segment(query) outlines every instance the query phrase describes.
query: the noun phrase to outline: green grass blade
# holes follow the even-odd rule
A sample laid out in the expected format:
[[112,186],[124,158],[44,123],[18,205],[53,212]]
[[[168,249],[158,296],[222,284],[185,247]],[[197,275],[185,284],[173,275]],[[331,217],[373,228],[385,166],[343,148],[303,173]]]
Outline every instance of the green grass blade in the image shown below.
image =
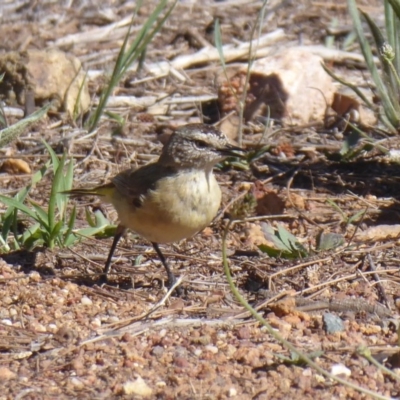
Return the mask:
[[1,148],[8,144],[18,137],[20,134],[24,133],[26,129],[46,115],[51,105],[49,104],[16,123],[11,126],[4,129],[0,130],[0,148]]
[[73,165],[72,161],[68,164],[66,173],[64,176],[64,168],[66,160],[66,155],[64,155],[60,164],[59,168],[56,172],[53,183],[52,190],[54,186],[54,188],[56,199],[59,216],[61,220],[65,221],[65,216],[67,211],[67,207],[69,199],[69,197],[61,194],[61,192],[72,189],[73,179]]
[[[95,129],[103,113],[106,106],[108,100],[114,88],[117,84],[120,78],[120,72],[123,66],[124,55],[127,47],[128,41],[130,34],[132,25],[135,17],[142,4],[142,1],[140,1],[137,6],[130,23],[127,34],[125,35],[123,43],[121,47],[115,63],[113,71],[111,75],[110,80],[106,87],[103,89],[99,99],[99,103],[89,121],[88,127],[88,131],[91,132]],[[142,40],[140,33],[135,37],[135,41]]]
[[76,215],[76,206],[74,206],[71,212],[71,214],[68,223],[68,228],[66,233],[65,233],[63,246],[64,245],[66,247],[70,246],[78,239],[76,235],[73,233],[74,225],[75,227]]
[[371,48],[364,34],[360,17],[355,0],[348,0],[348,8],[355,28],[362,53],[363,53],[364,59],[370,72],[382,102],[383,108],[393,130],[397,130],[400,120],[400,116],[396,111],[386,89],[385,85],[380,76],[374,61]]
[[291,238],[289,235],[289,232],[280,224],[278,224],[277,229],[277,236],[283,244],[285,247],[287,251],[292,251]]
[[[169,0],[161,0],[145,22],[132,43],[127,49],[130,32],[130,27],[129,29],[119,53],[109,82],[103,91],[100,97],[99,103],[88,123],[88,129],[90,133],[95,129],[103,113],[110,95],[115,87],[132,64],[134,62],[139,59],[144,52],[146,48],[156,34],[162,27],[166,20],[169,16],[178,0],[175,0],[159,22],[156,21],[167,6]],[[143,2],[139,2],[137,9],[141,4]],[[151,29],[154,24],[156,25],[151,31]],[[132,24],[134,18],[135,14],[132,19]]]
[[[19,239],[21,235],[17,236],[18,209],[9,205],[2,219],[2,223],[1,236],[4,241],[6,241],[12,229],[14,233],[14,241],[17,246],[14,246],[14,248],[20,248]],[[31,188],[41,181],[50,165],[50,160],[38,170],[34,173],[32,177],[31,184],[23,188],[14,196],[14,200],[15,200],[21,204],[23,204]],[[38,221],[43,218],[43,214],[38,210],[36,209]],[[41,225],[47,226],[47,216],[45,220],[41,220]]]
[[58,193],[62,190],[60,182],[62,178],[63,169],[65,161],[65,153],[59,162],[58,166],[54,170],[54,176],[50,194],[48,209],[48,223],[50,232],[54,230],[57,208],[58,210],[59,197],[62,196]]
[[35,212],[37,217],[37,221],[40,222],[44,230],[49,230],[48,219],[48,214],[39,204],[32,200],[30,200],[30,203],[34,209],[34,213]]
[[41,221],[38,217],[35,212],[28,207],[22,203],[18,201],[13,198],[5,197],[7,196],[0,195],[0,202],[1,202],[10,207],[13,207],[17,209],[33,219],[39,223],[41,223]]
[[340,214],[343,220],[343,221],[347,221],[347,217],[346,216],[342,210],[333,200],[329,199],[327,199],[326,202]]
[[62,181],[62,191],[66,191],[71,190],[73,186],[74,170],[74,164],[73,160],[70,159],[68,164],[66,173],[64,178]]
[[1,235],[0,235],[3,240],[3,241],[7,241],[7,239],[10,233],[11,229],[11,228],[14,224],[16,211],[14,207],[9,207],[7,210],[8,216],[4,215],[2,219],[2,224]]
[[58,169],[59,163],[59,158],[52,148],[47,142],[43,140],[42,142],[47,149],[50,155],[51,159],[51,163],[53,167],[54,172],[55,171]]
[[[2,222],[1,236],[5,242],[9,235],[12,227],[14,234],[15,239],[17,242],[17,233],[18,211],[15,207],[9,206],[3,216]],[[15,200],[22,204],[23,204],[31,188],[31,185],[28,185],[20,190],[14,197]],[[36,175],[36,174],[32,178],[32,183]]]
[[[397,3],[398,9],[398,13],[396,13],[393,7],[388,0],[384,2],[385,14],[385,21],[387,38],[389,43],[393,49],[395,54],[395,57],[393,61],[394,69],[400,74],[400,0],[395,0],[394,3]],[[398,90],[397,93],[398,98],[400,98],[400,90]]]
[[[393,74],[389,63],[382,54],[383,47],[387,42],[384,37],[381,31],[377,26],[374,21],[370,18],[368,14],[361,12],[368,25],[374,39],[379,58],[380,59],[383,70],[385,85],[388,92],[389,98],[391,99],[391,103],[395,106],[398,101],[394,93],[394,92],[397,87],[397,83],[396,78]],[[400,114],[400,108],[397,113]]]
[[83,228],[77,231],[76,230],[76,234],[84,237],[92,237],[99,234],[103,233],[105,230],[109,225],[105,226],[103,226],[91,227]]
[[[75,101],[74,106],[72,117],[73,121],[76,121],[81,113],[82,113],[81,105],[81,101],[83,90],[87,81],[88,76],[88,72],[85,72],[85,74],[79,87],[78,94]],[[81,69],[82,71],[82,66]]]
[[4,240],[2,236],[0,236],[0,249],[3,253],[4,252],[8,253],[11,249],[7,242]]
[[86,214],[86,218],[90,226],[86,228],[80,229],[77,234],[88,237],[103,233],[109,228],[110,228],[111,224],[100,210],[97,210],[94,214],[94,219],[87,210]]
[[341,78],[323,64],[321,64],[323,68],[328,75],[329,75],[335,80],[354,91],[354,92],[368,107],[369,108],[375,111],[376,111],[374,106],[357,86],[348,82]]
[[37,223],[28,228],[21,236],[18,241],[28,250],[36,246],[41,245],[45,242],[47,242],[47,232],[40,229],[40,223]]
[[92,217],[92,215],[88,209],[89,208],[85,208],[85,217],[87,222],[91,227],[95,227],[96,225],[96,219]]
[[400,19],[400,0],[386,0],[385,2],[385,6],[388,2],[390,4],[398,19]]
[[[125,74],[129,66],[136,60],[142,57],[143,53],[145,52],[148,45],[156,34],[158,33],[166,21],[169,17],[175,6],[178,0],[175,0],[171,5],[168,10],[161,19],[151,31],[146,35],[138,46],[134,50],[134,52],[129,49],[128,54],[125,65],[122,72]],[[167,1],[161,1],[157,7],[149,18],[149,23],[147,24],[146,31],[155,23],[159,16],[166,7],[168,3]]]
[[56,241],[57,241],[58,245],[62,247],[63,245],[63,240],[59,237],[61,236],[60,234],[64,226],[64,221],[60,220],[54,225],[54,229],[50,232],[48,241],[48,245],[50,249],[53,249]]
[[[3,224],[2,229],[2,236],[5,241],[8,235],[9,231],[9,230],[13,223],[15,215],[15,211],[16,211],[15,207],[8,207],[8,208],[3,216],[2,220]],[[25,201],[26,197],[29,192],[31,186],[27,186],[19,191],[14,197],[15,200],[21,203]]]
[[37,171],[33,174],[31,184],[31,186],[34,186],[43,179],[44,176],[51,164],[50,160],[49,160]]
[[100,210],[97,210],[95,213],[95,226],[97,227],[102,226],[106,226],[110,225],[110,222],[108,220]]

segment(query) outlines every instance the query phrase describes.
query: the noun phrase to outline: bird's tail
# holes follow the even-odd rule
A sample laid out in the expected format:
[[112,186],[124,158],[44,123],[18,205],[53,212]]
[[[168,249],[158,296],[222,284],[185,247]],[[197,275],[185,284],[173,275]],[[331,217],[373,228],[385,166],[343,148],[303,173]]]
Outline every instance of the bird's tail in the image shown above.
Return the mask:
[[76,197],[93,195],[95,196],[108,198],[109,197],[114,193],[115,188],[113,184],[111,183],[108,184],[92,188],[79,188],[61,192],[59,193],[63,194],[68,195],[74,198]]

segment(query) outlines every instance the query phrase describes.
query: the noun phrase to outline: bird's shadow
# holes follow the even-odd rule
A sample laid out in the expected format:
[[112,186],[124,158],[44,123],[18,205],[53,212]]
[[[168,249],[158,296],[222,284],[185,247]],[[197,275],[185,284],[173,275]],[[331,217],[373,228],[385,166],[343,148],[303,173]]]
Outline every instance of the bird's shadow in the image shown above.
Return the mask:
[[277,176],[277,172],[281,173],[279,177],[273,179],[274,184],[285,188],[291,178],[290,188],[325,193],[330,196],[336,196],[352,194],[360,197],[373,196],[380,198],[394,198],[394,202],[387,206],[381,204],[379,211],[372,216],[367,216],[362,220],[369,225],[387,224],[392,225],[400,223],[400,165],[386,163],[376,159],[347,162],[337,162],[333,161],[323,162],[312,162],[301,164],[288,163],[284,164],[280,163],[273,164],[270,174],[258,173],[253,169],[254,176],[258,179],[264,179]]

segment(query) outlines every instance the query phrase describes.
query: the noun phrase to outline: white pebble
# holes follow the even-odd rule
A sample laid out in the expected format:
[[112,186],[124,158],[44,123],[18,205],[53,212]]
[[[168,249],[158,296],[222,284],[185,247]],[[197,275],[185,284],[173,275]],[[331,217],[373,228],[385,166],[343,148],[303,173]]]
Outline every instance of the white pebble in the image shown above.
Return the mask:
[[75,377],[71,377],[70,379],[70,383],[76,388],[79,389],[83,389],[84,387],[84,383],[80,379]]
[[341,375],[343,376],[350,377],[351,375],[351,371],[345,365],[341,364],[336,364],[331,367],[331,374],[335,376]]
[[237,390],[233,387],[229,389],[228,393],[228,397],[233,397],[237,395]]
[[52,323],[48,325],[48,331],[54,333],[56,333],[58,330],[58,328],[56,324]]
[[218,348],[216,346],[210,345],[206,345],[205,347],[205,351],[206,350],[212,353],[213,354],[219,353],[218,352]]
[[197,348],[193,351],[193,354],[198,357],[202,354],[203,351],[201,349]]
[[152,394],[152,390],[140,376],[139,375],[135,381],[127,381],[123,386],[124,393],[127,395],[131,395],[135,394],[144,397],[150,397]]
[[91,321],[91,325],[93,328],[97,328],[101,326],[101,320],[99,318],[95,318]]
[[89,306],[93,304],[92,300],[86,296],[83,296],[81,300],[81,302],[84,306],[85,305]]

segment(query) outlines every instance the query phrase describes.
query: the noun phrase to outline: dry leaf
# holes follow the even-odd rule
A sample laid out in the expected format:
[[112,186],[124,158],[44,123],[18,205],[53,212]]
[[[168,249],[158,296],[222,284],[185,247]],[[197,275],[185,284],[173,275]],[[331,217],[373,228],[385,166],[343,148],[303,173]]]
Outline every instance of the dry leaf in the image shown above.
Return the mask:
[[287,199],[285,206],[288,208],[290,207],[294,207],[298,210],[302,210],[302,211],[306,209],[306,206],[304,197],[296,193],[292,193],[291,191],[290,195],[290,199]]
[[278,215],[284,212],[285,205],[283,200],[277,195],[276,191],[267,188],[259,181],[255,181],[252,191],[257,203],[256,208],[256,213],[258,216],[265,215]]
[[202,236],[209,237],[214,235],[213,231],[211,227],[207,227],[205,228],[204,228],[202,232],[201,231]]
[[245,241],[246,246],[248,246],[253,249],[256,248],[258,249],[258,245],[265,244],[263,245],[274,246],[274,244],[270,242],[266,239],[264,234],[261,228],[261,226],[255,223],[250,223],[248,229],[246,229],[246,243]]
[[31,170],[29,164],[25,161],[21,159],[15,159],[11,158],[9,159],[4,161],[1,167],[0,168],[0,172],[2,172],[7,173],[12,175],[23,174],[27,174],[31,173]]

